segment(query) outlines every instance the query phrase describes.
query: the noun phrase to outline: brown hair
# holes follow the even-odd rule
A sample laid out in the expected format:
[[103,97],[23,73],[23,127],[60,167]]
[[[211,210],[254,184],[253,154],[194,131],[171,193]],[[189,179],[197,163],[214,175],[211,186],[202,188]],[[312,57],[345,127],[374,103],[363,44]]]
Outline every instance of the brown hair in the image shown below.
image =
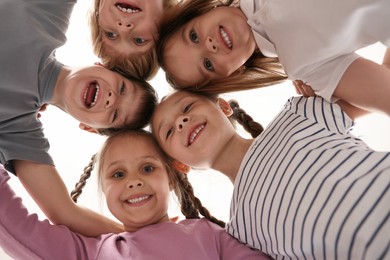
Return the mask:
[[216,7],[225,6],[238,7],[239,0],[183,0],[173,7],[164,14],[160,32],[160,37],[157,46],[157,53],[159,62],[161,67],[166,73],[166,80],[176,89],[184,89],[199,92],[214,94],[224,93],[243,90],[247,90],[275,84],[288,79],[278,58],[272,58],[266,57],[257,49],[242,67],[226,78],[212,81],[207,81],[200,85],[181,85],[175,82],[175,77],[167,71],[164,62],[164,51],[167,45],[168,40],[182,27],[193,19],[206,13]]
[[[94,54],[99,57],[104,65],[108,68],[139,79],[148,80],[152,79],[157,74],[159,67],[157,56],[156,49],[152,48],[149,52],[139,55],[124,56],[109,49],[104,46],[102,38],[102,32],[99,25],[99,10],[100,0],[95,0],[88,13],[88,21],[90,30],[92,46]],[[164,0],[164,10],[167,10],[176,4],[178,0]]]
[[127,130],[141,129],[142,128],[149,124],[150,119],[152,116],[158,102],[158,96],[156,91],[148,82],[140,80],[133,78],[127,77],[132,81],[138,83],[134,85],[139,87],[143,94],[140,101],[139,100],[139,105],[133,116],[133,120],[126,125],[124,125],[119,128],[114,128],[98,129],[99,134],[104,135],[111,135],[124,129]]
[[181,207],[181,211],[187,219],[199,219],[201,215],[212,222],[222,227],[226,226],[224,221],[219,220],[211,215],[209,211],[204,207],[199,199],[194,194],[193,186],[190,183],[186,174],[179,172],[171,167],[172,159],[164,152],[162,150],[150,132],[143,130],[134,130],[132,131],[123,131],[111,136],[107,139],[98,155],[92,156],[91,161],[87,167],[85,167],[84,171],[80,178],[79,182],[75,185],[75,189],[71,193],[72,198],[76,203],[78,198],[81,194],[82,190],[86,183],[86,181],[90,176],[97,157],[99,162],[98,167],[100,171],[105,153],[109,148],[111,141],[116,138],[128,135],[131,135],[137,138],[146,138],[153,142],[154,146],[165,160],[166,164],[166,169],[170,179],[174,185],[174,190],[179,200]]

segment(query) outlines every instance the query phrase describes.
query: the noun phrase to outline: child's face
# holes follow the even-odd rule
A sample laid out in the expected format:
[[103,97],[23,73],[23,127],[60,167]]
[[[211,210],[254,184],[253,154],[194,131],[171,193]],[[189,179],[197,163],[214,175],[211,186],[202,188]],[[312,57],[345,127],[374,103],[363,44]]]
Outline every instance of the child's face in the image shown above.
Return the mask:
[[247,23],[247,19],[240,9],[233,7],[218,7],[194,19],[174,34],[172,38],[168,40],[164,53],[164,65],[176,83],[183,86],[202,84],[207,78],[212,80],[228,76],[242,66],[254,52],[256,45],[253,35],[250,28]]
[[144,226],[169,221],[169,218],[167,213],[170,193],[170,184],[167,171],[163,159],[152,142],[144,136],[131,136],[127,135],[113,140],[104,157],[100,175],[101,183],[109,209],[114,216],[124,224],[125,230],[130,231],[134,231]]
[[102,33],[102,39],[104,48],[112,50],[125,56],[130,56],[148,52],[154,45],[158,37],[158,26],[161,22],[163,11],[163,0],[101,0],[99,8],[99,26]]
[[129,80],[118,73],[109,70],[101,66],[95,65],[96,66],[83,67],[72,70],[67,79],[61,98],[64,105],[63,109],[80,122],[96,129],[102,128],[119,127],[127,123],[132,122],[135,112],[139,106],[139,101],[142,95],[142,87],[135,82]]
[[222,110],[219,102],[214,102],[206,98],[180,91],[165,98],[158,106],[154,114],[152,121],[152,127],[153,133],[162,148],[172,157],[190,166],[200,168],[210,168],[220,152],[224,147],[226,143],[236,133],[227,117]]

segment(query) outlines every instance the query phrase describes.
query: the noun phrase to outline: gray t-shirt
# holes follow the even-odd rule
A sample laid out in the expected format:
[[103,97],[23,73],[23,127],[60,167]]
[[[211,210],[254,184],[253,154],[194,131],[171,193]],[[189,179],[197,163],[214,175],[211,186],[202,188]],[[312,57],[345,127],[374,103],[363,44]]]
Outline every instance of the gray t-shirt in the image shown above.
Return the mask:
[[49,102],[52,96],[55,85],[62,66],[55,58],[55,50],[66,42],[65,34],[67,30],[71,13],[76,0],[31,0],[27,1],[9,0],[0,0],[0,32],[1,36],[0,45],[0,163],[4,164],[9,170],[13,170],[10,162],[14,159],[35,161],[40,163],[53,164],[53,160],[48,153],[49,147],[48,141],[44,136],[41,123],[37,118],[37,113],[42,105]]

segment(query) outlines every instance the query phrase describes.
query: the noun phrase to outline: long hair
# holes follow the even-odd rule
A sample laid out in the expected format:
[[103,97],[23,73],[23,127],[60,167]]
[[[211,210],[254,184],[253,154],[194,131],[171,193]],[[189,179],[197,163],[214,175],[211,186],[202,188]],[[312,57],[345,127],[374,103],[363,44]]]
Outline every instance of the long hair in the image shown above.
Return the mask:
[[[115,52],[103,45],[103,33],[99,25],[99,10],[100,0],[94,0],[93,4],[88,12],[87,17],[90,30],[90,37],[94,54],[101,59],[101,62],[108,68],[122,73],[122,74],[144,80],[150,80],[156,75],[160,67],[158,61],[155,46],[148,52],[138,55],[125,56]],[[164,10],[168,10],[177,3],[177,0],[164,0]]]
[[212,222],[222,227],[226,226],[224,221],[219,220],[211,215],[209,211],[204,207],[199,199],[195,196],[193,188],[186,174],[178,171],[171,166],[172,160],[160,147],[150,132],[143,130],[136,130],[128,131],[129,130],[116,133],[108,138],[98,154],[92,156],[90,163],[85,167],[78,183],[76,183],[74,190],[71,191],[71,198],[76,202],[86,184],[87,179],[89,178],[97,160],[98,165],[99,177],[106,152],[110,149],[110,145],[114,139],[129,135],[135,138],[146,138],[152,142],[153,146],[159,153],[164,160],[169,179],[174,184],[174,191],[178,199],[181,206],[181,211],[186,218],[187,219],[199,219],[201,215]]
[[166,66],[164,53],[168,42],[175,33],[193,19],[204,14],[217,7],[223,6],[234,7],[238,8],[239,1],[235,0],[183,0],[165,13],[161,26],[159,41],[157,45],[157,52],[159,64],[166,74],[166,79],[171,86],[176,89],[182,89],[213,94],[217,94],[243,90],[247,90],[271,85],[283,82],[287,77],[282,66],[277,58],[265,57],[258,48],[245,63],[242,67],[229,76],[225,78],[211,81],[206,79],[201,85],[197,84],[189,85],[183,85],[175,81],[175,76],[168,71]]

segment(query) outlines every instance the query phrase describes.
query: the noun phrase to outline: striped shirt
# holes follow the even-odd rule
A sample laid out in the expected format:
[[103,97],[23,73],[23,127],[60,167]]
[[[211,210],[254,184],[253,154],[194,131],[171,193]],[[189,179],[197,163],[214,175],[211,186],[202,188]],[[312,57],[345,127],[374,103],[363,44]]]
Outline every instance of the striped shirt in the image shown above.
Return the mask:
[[269,125],[265,131],[255,139],[242,162],[234,184],[234,189],[230,212],[230,220],[227,226],[227,231],[247,245],[262,251],[277,259],[389,259],[390,231],[389,217],[390,213],[390,153],[373,151],[361,140],[353,136],[350,132],[353,122],[339,107],[318,97],[311,98],[293,97],[286,104],[284,108]]

